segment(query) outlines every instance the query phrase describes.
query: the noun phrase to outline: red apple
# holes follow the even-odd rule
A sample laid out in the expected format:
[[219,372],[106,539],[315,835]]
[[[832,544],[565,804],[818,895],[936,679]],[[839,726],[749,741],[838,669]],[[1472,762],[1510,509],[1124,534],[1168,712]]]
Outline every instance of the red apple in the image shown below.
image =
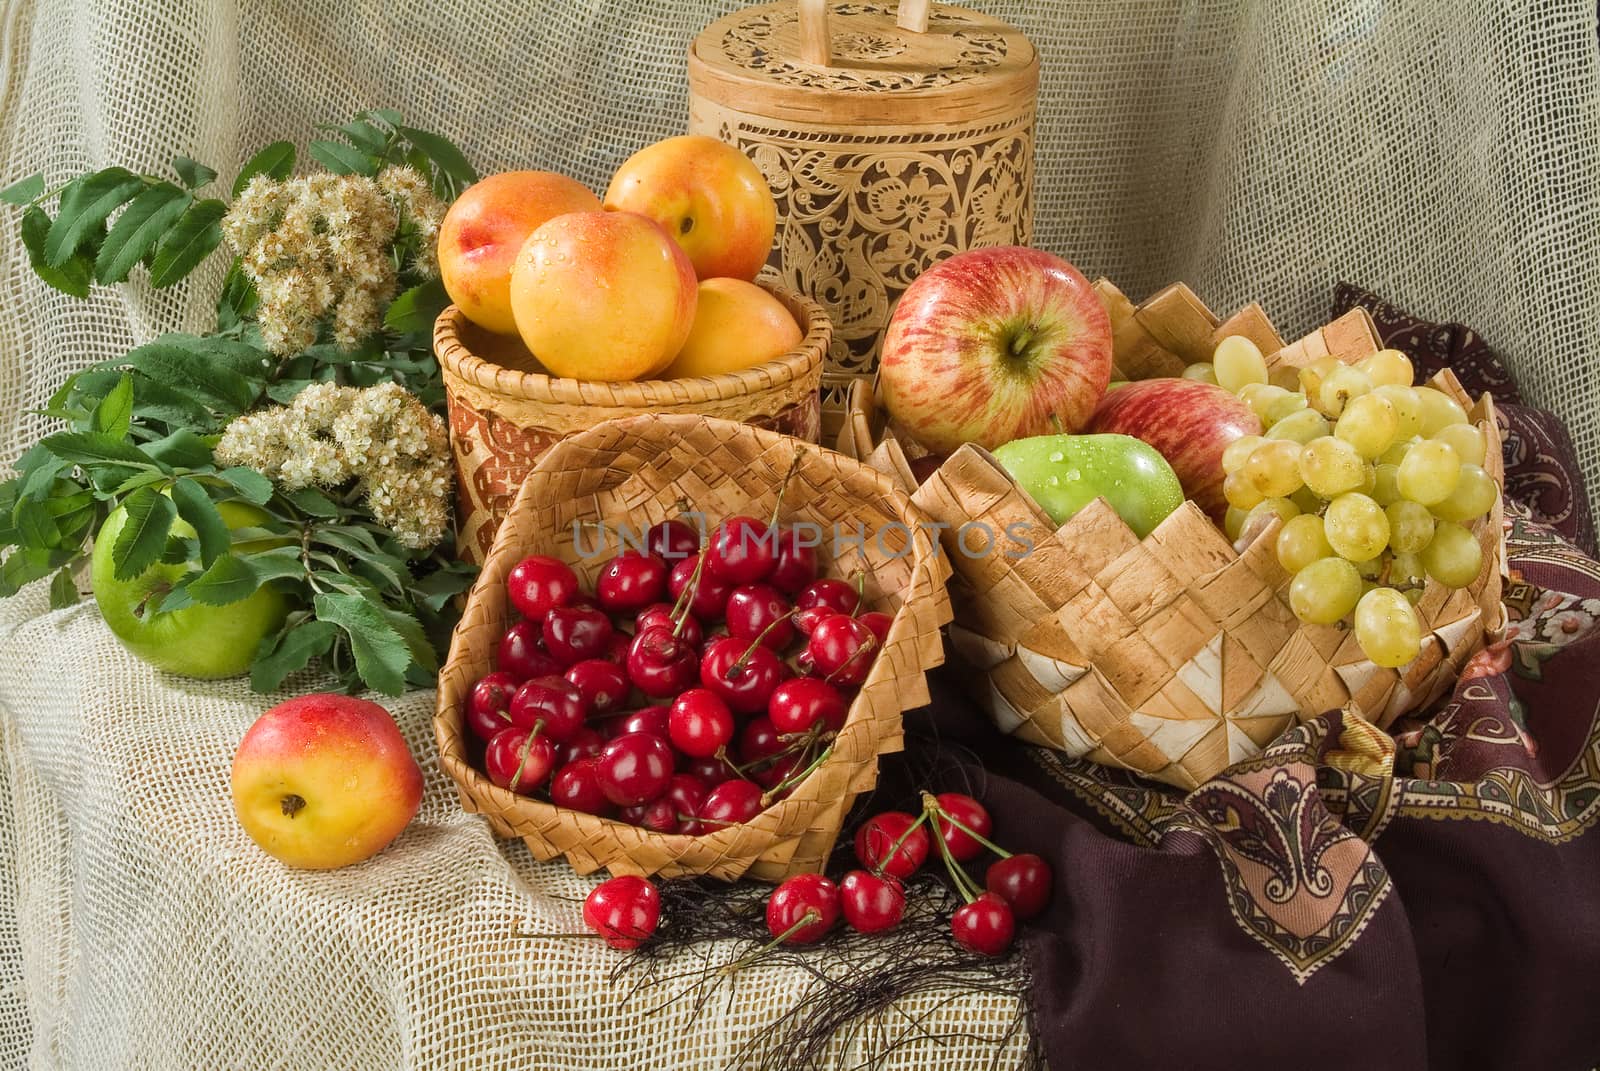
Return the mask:
[[997,247],[955,254],[918,277],[900,298],[885,333],[878,370],[885,403],[890,415],[916,440],[934,451],[951,452],[968,441],[992,448],[1014,439],[1049,433],[1071,433],[1081,430],[1109,383],[1112,366],[1111,327],[1102,303],[1080,271],[1055,255],[1024,247]]
[[1087,432],[1132,435],[1161,452],[1176,474],[1185,493],[1220,524],[1229,505],[1221,491],[1224,478],[1221,456],[1228,445],[1244,435],[1260,435],[1263,429],[1260,420],[1247,405],[1221,386],[1179,378],[1157,378],[1126,383],[1107,392],[1090,419]]

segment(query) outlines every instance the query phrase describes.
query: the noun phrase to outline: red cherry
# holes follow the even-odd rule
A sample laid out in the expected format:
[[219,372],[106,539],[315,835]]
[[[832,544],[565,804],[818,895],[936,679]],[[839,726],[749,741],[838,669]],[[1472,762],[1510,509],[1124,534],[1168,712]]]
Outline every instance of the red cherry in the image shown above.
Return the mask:
[[616,728],[610,734],[612,738],[630,733],[641,732],[657,736],[664,740],[669,739],[669,706],[664,704],[649,706],[633,711],[618,719],[613,719]]
[[789,944],[808,944],[819,940],[837,921],[840,915],[840,899],[838,886],[821,874],[800,874],[786,880],[776,888],[769,898],[766,908],[766,922],[771,935]]
[[692,685],[699,672],[699,659],[694,648],[665,628],[653,627],[636,635],[629,649],[626,668],[631,682],[645,695],[657,698],[674,696]]
[[602,657],[578,662],[569,667],[564,675],[581,693],[589,709],[594,713],[602,714],[618,708],[625,702],[631,690],[631,683],[622,667]]
[[725,520],[711,532],[706,552],[706,572],[730,585],[750,584],[765,578],[775,565],[777,549],[774,534],[764,522],[748,516],[738,515]]
[[820,620],[813,629],[806,649],[819,675],[829,682],[857,686],[865,680],[874,663],[879,645],[873,631],[858,619],[837,613]]
[[715,622],[722,618],[725,605],[733,585],[711,575],[702,569],[698,578],[694,576],[700,555],[696,554],[680,561],[672,568],[668,588],[670,596],[677,601],[693,579],[695,590],[689,602],[689,612],[702,622]]
[[630,550],[618,554],[603,567],[597,577],[595,595],[600,607],[612,613],[632,613],[661,599],[666,592],[668,572],[667,564],[657,556]]
[[670,564],[695,554],[699,551],[701,542],[700,533],[687,523],[677,520],[666,520],[651,526],[646,533],[646,549]]
[[704,640],[701,622],[691,614],[686,614],[680,621],[672,618],[673,604],[659,602],[646,607],[638,613],[635,619],[635,635],[653,627],[662,627],[677,634],[679,638],[698,648]]
[[646,803],[621,809],[618,816],[621,820],[635,826],[659,833],[671,833],[676,831],[678,825],[677,810],[675,804],[664,797],[660,796]]
[[531,733],[528,729],[512,726],[498,732],[488,743],[485,753],[485,768],[492,782],[511,791],[526,794],[536,789],[549,775],[554,763],[554,746],[547,736]]
[[776,589],[764,584],[751,584],[736,588],[730,593],[725,609],[725,614],[729,635],[748,641],[759,641],[774,652],[781,652],[787,647],[794,635],[794,627],[789,619],[792,609],[787,600]]
[[740,774],[726,758],[714,756],[706,757],[696,757],[684,756],[681,767],[684,772],[694,776],[709,788],[727,781],[740,779]]
[[540,624],[530,621],[519,621],[510,626],[499,642],[496,659],[496,664],[499,669],[510,673],[520,681],[532,678],[561,672],[561,665],[544,650]]
[[572,683],[559,676],[544,676],[525,682],[513,697],[509,712],[512,724],[520,728],[529,729],[542,722],[541,733],[555,742],[567,741],[582,727],[587,711],[582,694]]
[[770,758],[783,750],[786,746],[772,720],[768,717],[758,716],[746,723],[739,735],[738,752],[740,761],[747,765],[758,763]]
[[860,869],[847,872],[838,886],[842,913],[849,927],[861,933],[874,933],[890,929],[897,925],[903,916],[906,904],[904,890],[898,881],[891,877],[881,877]]
[[557,760],[559,765],[566,766],[585,758],[597,757],[603,749],[605,740],[601,733],[591,726],[585,725],[577,730],[572,736],[557,745]]
[[704,757],[712,755],[731,741],[734,731],[734,718],[726,703],[714,693],[704,688],[683,691],[671,704],[668,723],[669,738],[676,750],[693,757]]
[[838,690],[826,682],[817,678],[800,677],[780,683],[772,692],[767,708],[769,718],[780,734],[804,733],[821,721],[829,730],[837,732],[844,726],[848,711],[848,704]]
[[701,657],[699,674],[702,685],[723,699],[734,712],[747,714],[765,711],[773,691],[783,679],[783,665],[774,653],[759,645],[752,648],[747,642],[730,637],[721,637],[708,642]]
[[654,933],[659,922],[660,902],[656,888],[645,879],[632,875],[613,878],[601,883],[586,897],[582,913],[585,924],[604,939],[613,948],[628,950],[635,948]]
[[610,811],[611,805],[600,786],[597,760],[591,757],[567,763],[556,770],[550,785],[549,794],[552,802],[558,806],[591,814],[602,815]]
[[858,619],[870,629],[876,637],[880,648],[887,643],[889,630],[893,620],[892,615],[879,611],[872,611],[859,615]]
[[744,823],[756,817],[763,809],[761,788],[753,782],[740,779],[732,779],[721,782],[709,791],[697,813],[696,833],[702,835],[717,832],[730,826]]
[[690,773],[677,773],[672,776],[661,798],[672,803],[675,819],[674,832],[687,834],[693,832],[697,822],[697,816],[709,792],[709,786],[698,777]]
[[467,704],[464,720],[469,730],[480,739],[487,741],[500,731],[510,725],[509,704],[520,684],[519,678],[506,671],[499,670],[488,673],[474,685]]
[[1011,945],[1015,932],[1015,923],[1012,910],[1005,900],[995,894],[986,892],[956,910],[951,921],[952,932],[957,942],[972,951],[989,956],[1003,955]]
[[809,635],[819,621],[831,613],[841,613],[852,616],[859,607],[860,595],[854,586],[843,580],[835,578],[821,578],[807,585],[794,599],[796,627],[803,633]]
[[570,566],[556,558],[534,555],[524,559],[512,568],[507,578],[508,595],[515,608],[528,620],[541,622],[550,610],[570,604],[580,593],[579,579]]
[[1030,919],[1040,914],[1048,903],[1052,894],[1053,875],[1048,863],[1039,856],[1031,853],[1019,853],[992,863],[985,874],[985,886],[987,891],[1007,901],[1017,919]]
[[604,612],[598,608],[577,606],[555,608],[548,613],[543,621],[542,634],[546,651],[564,666],[570,666],[580,661],[602,657],[609,649],[610,639],[613,634],[613,625]]
[[[988,837],[992,831],[992,820],[987,810],[975,798],[959,793],[941,793],[936,798],[939,806],[952,817],[981,836]],[[930,818],[951,854],[957,861],[967,861],[976,857],[985,849],[980,842],[953,824],[936,815]]]
[[598,761],[600,785],[608,799],[619,806],[633,806],[653,800],[665,790],[673,770],[672,748],[664,739],[647,733],[630,733],[618,737],[607,744]]
[[608,661],[625,669],[627,657],[633,637],[623,632],[614,630],[603,658]]
[[780,525],[777,535],[777,552],[772,572],[767,578],[769,583],[780,591],[792,595],[801,591],[816,578],[817,558],[814,543],[804,537],[806,533],[800,529]]
[[803,648],[793,657],[794,667],[799,675],[809,677],[816,676],[816,669],[809,652]]
[[863,867],[904,880],[916,872],[926,860],[931,844],[925,824],[917,827],[884,865],[879,865],[915,821],[912,815],[898,811],[887,811],[872,817],[858,830],[854,842],[855,853]]

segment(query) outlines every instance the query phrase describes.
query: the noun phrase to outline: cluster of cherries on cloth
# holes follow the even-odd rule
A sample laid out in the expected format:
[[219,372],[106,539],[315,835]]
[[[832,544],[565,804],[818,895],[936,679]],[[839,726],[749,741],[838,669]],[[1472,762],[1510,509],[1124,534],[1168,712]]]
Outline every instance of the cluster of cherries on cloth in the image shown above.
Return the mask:
[[[1037,854],[1009,852],[989,839],[993,824],[986,807],[970,796],[958,793],[923,794],[921,815],[889,810],[870,817],[858,830],[853,844],[860,868],[848,871],[837,883],[822,874],[806,873],[789,878],[774,889],[766,903],[765,922],[775,944],[814,944],[841,920],[858,933],[879,933],[895,928],[907,909],[904,881],[917,872],[936,848],[963,903],[953,912],[950,925],[954,939],[965,948],[990,957],[1004,954],[1013,943],[1017,921],[1034,918],[1046,908],[1052,894],[1053,876],[1048,864]],[[584,905],[584,923],[613,947],[631,950],[654,933],[660,918],[660,894],[650,882],[633,875],[604,881],[591,892]],[[987,851],[998,857],[987,868],[981,888],[964,867]],[[726,967],[732,970],[756,959],[764,948]]]
[[736,515],[719,523],[704,539],[684,520],[666,520],[649,528],[642,548],[623,549],[600,568],[592,594],[584,592],[576,571],[558,558],[536,555],[523,559],[507,575],[507,596],[520,615],[499,640],[494,670],[474,684],[465,715],[467,727],[485,743],[483,770],[494,783],[519,794],[540,795],[565,808],[618,819],[656,832],[701,835],[748,821],[791,791],[823,760],[888,634],[890,615],[862,611],[862,589],[842,579],[819,577],[815,547],[795,528]]

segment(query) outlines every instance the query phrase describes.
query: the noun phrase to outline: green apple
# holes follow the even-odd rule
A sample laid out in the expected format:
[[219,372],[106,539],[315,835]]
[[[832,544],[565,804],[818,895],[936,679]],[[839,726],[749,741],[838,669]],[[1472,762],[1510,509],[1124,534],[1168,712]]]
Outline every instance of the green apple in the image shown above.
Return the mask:
[[1161,453],[1136,438],[1115,434],[1037,436],[1005,443],[992,451],[995,458],[1019,486],[1028,492],[1058,526],[1099,496],[1103,498],[1142,540],[1185,499],[1179,480]]
[[[287,600],[278,590],[266,585],[240,601],[220,606],[198,604],[164,613],[148,612],[151,597],[170,589],[187,569],[187,565],[157,563],[131,579],[115,578],[111,550],[127,518],[121,506],[109,515],[96,538],[91,561],[91,586],[97,603],[108,627],[128,651],[161,670],[191,678],[216,679],[239,675],[249,669],[261,640],[281,627],[289,609]],[[223,521],[232,529],[260,525],[270,516],[255,505],[231,501],[217,504]],[[193,528],[180,519],[173,523],[172,534],[186,538],[195,535]]]

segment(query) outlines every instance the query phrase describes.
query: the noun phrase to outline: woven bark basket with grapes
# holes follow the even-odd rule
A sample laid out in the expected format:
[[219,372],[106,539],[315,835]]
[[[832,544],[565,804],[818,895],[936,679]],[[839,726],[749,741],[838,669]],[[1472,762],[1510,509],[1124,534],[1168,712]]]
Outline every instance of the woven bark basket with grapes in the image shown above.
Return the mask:
[[[644,415],[609,421],[565,439],[540,456],[506,516],[468,601],[440,678],[435,733],[443,768],[457,783],[464,809],[485,815],[498,836],[520,837],[541,861],[563,857],[581,874],[604,868],[617,875],[749,877],[772,881],[823,867],[855,796],[874,786],[879,756],[902,749],[901,713],[929,702],[926,671],[944,660],[939,628],[951,619],[946,583],[949,571],[930,528],[895,481],[867,465],[802,440],[731,421],[684,415]],[[594,551],[597,530],[620,534],[693,512],[709,526],[730,515],[773,516],[783,523],[809,522],[824,534],[816,550],[820,576],[860,578],[863,608],[892,614],[892,623],[840,729],[809,774],[750,821],[695,836],[662,833],[563,807],[495,785],[475,760],[483,752],[464,727],[466,705],[474,684],[493,669],[497,642],[515,617],[505,584],[513,566],[530,554],[550,555],[570,564],[587,591],[610,555]],[[834,540],[832,532],[867,534],[867,538]]]
[[[951,589],[957,620],[947,631],[955,655],[978,670],[969,679],[999,728],[1032,742],[1188,789],[1261,750],[1296,720],[1341,707],[1380,727],[1436,698],[1452,685],[1465,661],[1505,626],[1500,598],[1505,561],[1500,497],[1469,525],[1482,564],[1471,581],[1453,589],[1429,577],[1411,592],[1421,633],[1420,654],[1402,666],[1386,669],[1367,656],[1348,622],[1305,624],[1291,608],[1291,576],[1278,559],[1278,516],[1235,543],[1192,501],[1186,501],[1142,540],[1099,498],[1058,528],[987,452],[969,444],[950,456],[916,488],[912,501],[940,525],[954,571]],[[1270,382],[1293,390],[1305,369],[1356,364],[1383,348],[1369,315],[1358,309],[1287,345],[1255,304],[1222,321],[1183,284],[1170,286],[1137,308],[1107,281],[1094,284],[1112,317],[1116,380],[1179,376],[1190,366],[1211,361],[1221,339],[1244,335],[1265,355]],[[885,425],[864,383],[855,390],[838,446],[910,486],[920,449]],[[1498,490],[1504,485],[1499,432],[1490,397],[1471,400],[1448,370],[1428,384],[1452,398],[1483,437],[1483,469]],[[1045,534],[1026,555],[964,553],[957,542],[964,524],[1001,534],[1018,523]]]

